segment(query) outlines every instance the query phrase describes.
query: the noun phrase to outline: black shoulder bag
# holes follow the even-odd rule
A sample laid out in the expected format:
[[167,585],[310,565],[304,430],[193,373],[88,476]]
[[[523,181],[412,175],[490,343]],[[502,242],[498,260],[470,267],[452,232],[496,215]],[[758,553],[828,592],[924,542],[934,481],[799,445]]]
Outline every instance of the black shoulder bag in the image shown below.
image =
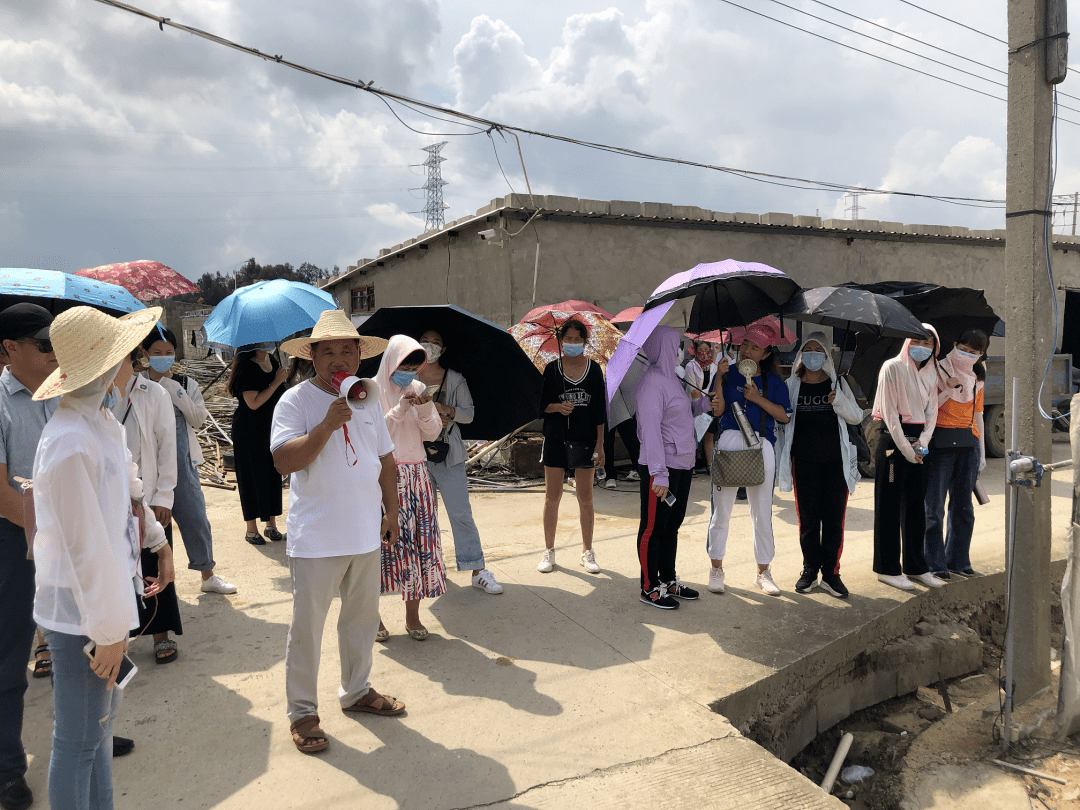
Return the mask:
[[930,442],[931,449],[938,451],[971,449],[977,447],[977,438],[973,430],[976,409],[977,381],[973,390],[972,405],[972,414],[970,423],[968,427],[950,428],[935,427],[934,433]]
[[[453,423],[444,428],[437,439],[432,441],[424,441],[423,444],[427,461],[434,463],[441,463],[447,458],[450,448],[450,444],[447,440],[449,431]],[[433,398],[437,403],[443,391],[448,372],[444,370],[444,375],[438,390]]]
[[[587,441],[572,441],[564,439],[564,451],[566,459],[566,470],[571,471],[578,469],[589,469],[595,466],[593,459],[594,445]],[[559,359],[559,372],[563,382],[564,396],[566,392],[566,376]],[[570,420],[569,414],[566,418],[567,422],[567,432],[569,432]],[[587,365],[586,370],[587,377],[591,365]]]

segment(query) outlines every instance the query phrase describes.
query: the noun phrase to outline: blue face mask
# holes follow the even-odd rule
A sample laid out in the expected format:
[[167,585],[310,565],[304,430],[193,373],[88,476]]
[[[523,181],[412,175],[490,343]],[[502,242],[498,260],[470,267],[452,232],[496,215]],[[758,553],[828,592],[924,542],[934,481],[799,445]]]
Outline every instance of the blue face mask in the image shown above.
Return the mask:
[[584,343],[563,343],[563,351],[566,356],[571,357],[577,357],[582,355],[584,351],[585,345]]
[[931,357],[932,350],[926,347],[913,345],[909,347],[909,353],[913,360],[920,363]]
[[175,355],[168,355],[166,356],[153,356],[149,357],[149,365],[152,370],[159,374],[167,374],[175,363]]
[[826,356],[824,352],[812,351],[802,353],[802,363],[805,368],[810,371],[819,371],[824,365],[826,360]]
[[972,353],[961,350],[957,347],[953,351],[958,355],[963,358],[974,360],[978,360],[981,356],[980,354]]
[[114,386],[107,390],[103,398],[102,404],[105,409],[112,409],[115,405],[118,399],[118,395],[116,387]]
[[409,386],[416,378],[416,372],[409,371],[405,371],[398,369],[390,377],[391,381],[396,385],[403,388]]

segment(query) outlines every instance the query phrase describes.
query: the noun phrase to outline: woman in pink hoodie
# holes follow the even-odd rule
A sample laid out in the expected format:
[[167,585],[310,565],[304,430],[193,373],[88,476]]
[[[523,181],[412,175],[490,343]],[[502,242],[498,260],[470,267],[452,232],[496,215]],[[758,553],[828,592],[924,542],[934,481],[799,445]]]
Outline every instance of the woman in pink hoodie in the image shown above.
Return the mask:
[[875,485],[874,551],[873,569],[881,582],[903,590],[914,590],[913,579],[929,587],[941,587],[945,583],[930,573],[924,554],[925,518],[924,505],[928,483],[927,468],[924,463],[937,420],[939,368],[937,362],[939,339],[933,327],[923,323],[930,336],[926,340],[907,339],[897,356],[885,362],[880,371],[872,418],[881,424],[881,440],[878,445]]
[[[376,377],[388,430],[393,441],[398,483],[399,511],[399,535],[395,545],[382,547],[381,573],[381,593],[401,592],[406,604],[406,630],[414,640],[424,640],[428,634],[419,617],[419,599],[439,597],[446,591],[446,577],[437,518],[437,503],[427,468],[423,442],[434,440],[442,432],[442,422],[424,384],[415,378],[426,363],[428,355],[416,340],[403,335],[394,335],[387,345]],[[376,640],[385,641],[389,636],[389,632],[381,622]]]

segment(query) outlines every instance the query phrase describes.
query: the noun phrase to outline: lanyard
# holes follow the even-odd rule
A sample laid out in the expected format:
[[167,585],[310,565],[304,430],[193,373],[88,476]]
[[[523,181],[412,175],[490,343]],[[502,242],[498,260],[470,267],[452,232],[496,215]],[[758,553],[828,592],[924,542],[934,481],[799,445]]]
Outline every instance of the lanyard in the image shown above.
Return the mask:
[[[346,448],[345,451],[346,460],[349,466],[355,466],[358,460],[357,454],[349,436],[348,427],[346,423],[343,427]],[[352,460],[349,462],[349,457],[350,449],[352,452]]]

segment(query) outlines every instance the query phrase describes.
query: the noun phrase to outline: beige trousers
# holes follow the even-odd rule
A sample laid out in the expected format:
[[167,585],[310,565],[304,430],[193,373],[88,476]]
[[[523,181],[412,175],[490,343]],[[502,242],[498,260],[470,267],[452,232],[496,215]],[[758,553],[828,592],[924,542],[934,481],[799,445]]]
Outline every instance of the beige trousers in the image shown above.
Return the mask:
[[329,608],[334,596],[340,596],[341,606],[337,627],[341,673],[339,700],[342,707],[351,705],[368,693],[375,638],[379,624],[380,570],[380,552],[376,550],[367,554],[319,558],[289,558],[293,590],[293,614],[286,648],[286,691],[288,716],[291,722],[318,713],[318,674],[323,633]]

